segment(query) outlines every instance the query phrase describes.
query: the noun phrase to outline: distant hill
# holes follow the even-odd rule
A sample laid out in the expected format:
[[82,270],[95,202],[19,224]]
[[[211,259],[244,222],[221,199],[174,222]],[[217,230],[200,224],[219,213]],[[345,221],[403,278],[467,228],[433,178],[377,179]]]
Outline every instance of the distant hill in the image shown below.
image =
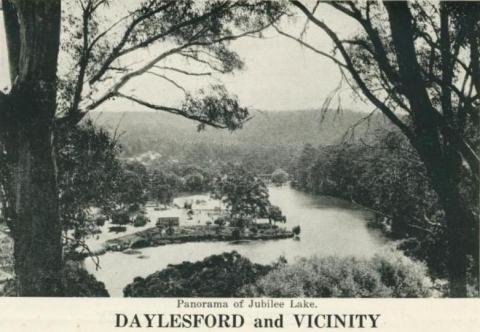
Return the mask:
[[[112,112],[92,113],[91,117],[95,120],[95,123],[113,131],[117,128],[117,133],[122,133],[121,141],[131,153],[142,153],[150,150],[161,152],[159,145],[176,142],[179,146],[199,143],[227,145],[276,146],[280,145],[298,147],[308,143],[315,145],[328,145],[338,143],[349,129],[368,114],[344,110],[340,115],[333,111],[323,114],[319,111],[313,110],[300,110],[298,111],[252,111],[253,118],[245,124],[243,129],[232,132],[208,127],[205,131],[198,132],[194,121],[163,112]],[[355,128],[356,135],[360,136],[380,126],[385,126],[385,120],[377,114]],[[138,150],[130,145],[136,145],[141,142],[144,146]]]
[[333,111],[324,113],[314,110],[300,110],[298,111],[252,111],[253,118],[245,124],[243,129],[232,132],[207,127],[205,131],[198,132],[194,121],[163,112],[114,112],[92,113],[91,117],[97,125],[103,126],[113,133],[121,134],[120,139],[124,157],[137,157],[141,155],[157,155],[166,160],[175,160],[202,165],[206,165],[212,162],[241,162],[254,168],[259,172],[270,172],[278,167],[287,168],[305,144],[309,143],[315,146],[338,144],[347,132],[351,134],[351,127],[360,122],[355,128],[355,137],[366,137],[377,128],[386,125],[382,116],[378,115],[370,117],[369,121],[360,121],[369,114],[349,111],[344,111],[339,114]]

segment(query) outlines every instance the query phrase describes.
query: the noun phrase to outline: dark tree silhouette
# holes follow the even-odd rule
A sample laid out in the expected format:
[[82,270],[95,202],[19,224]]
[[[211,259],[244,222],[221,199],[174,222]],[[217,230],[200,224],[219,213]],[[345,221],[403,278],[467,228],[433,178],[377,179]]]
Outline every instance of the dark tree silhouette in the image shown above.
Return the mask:
[[[0,149],[6,168],[2,190],[8,202],[8,223],[14,239],[15,272],[17,279],[18,294],[22,296],[58,296],[64,294],[61,275],[63,265],[60,216],[54,139],[57,132],[71,130],[91,111],[113,98],[123,98],[155,110],[168,112],[199,121],[199,130],[206,125],[233,130],[241,127],[248,118],[248,111],[219,84],[195,94],[185,90],[185,98],[179,107],[168,107],[123,91],[126,85],[142,75],[152,75],[183,89],[180,84],[167,75],[174,73],[195,77],[207,76],[214,72],[230,73],[242,67],[239,56],[228,48],[229,41],[246,36],[257,36],[282,14],[281,5],[267,1],[252,4],[247,1],[210,1],[199,5],[190,0],[174,1],[147,0],[136,2],[119,18],[107,12],[115,3],[108,0],[80,0],[76,1],[44,0],[2,0],[2,4],[8,48],[11,88],[8,92],[0,92]],[[169,67],[163,61],[175,56],[185,59],[185,67]],[[191,72],[187,61],[208,67],[207,72]],[[63,65],[57,76],[57,62],[60,50]],[[143,59],[133,64],[126,59]],[[120,8],[123,2],[117,1],[115,5]],[[64,38],[60,42],[60,29]]]
[[474,185],[470,195],[478,198],[479,170],[478,152],[473,147],[473,139],[478,138],[478,117],[480,94],[479,74],[480,10],[478,3],[444,2],[433,4],[426,2],[386,1],[382,3],[373,1],[361,2],[352,1],[324,2],[358,23],[360,28],[355,36],[344,39],[321,20],[320,4],[324,1],[318,1],[310,8],[310,2],[291,1],[292,5],[305,15],[307,22],[327,34],[335,45],[335,53],[325,52],[308,42],[304,36],[296,37],[279,30],[281,34],[293,39],[320,55],[328,57],[337,64],[354,89],[359,92],[394,124],[398,127],[418,153],[427,170],[428,175],[446,214],[449,252],[448,262],[450,297],[465,297],[467,293],[467,276],[468,256],[473,254],[478,280],[478,244],[479,240],[478,217],[469,201],[477,202],[462,193],[461,184],[465,176],[470,177]]

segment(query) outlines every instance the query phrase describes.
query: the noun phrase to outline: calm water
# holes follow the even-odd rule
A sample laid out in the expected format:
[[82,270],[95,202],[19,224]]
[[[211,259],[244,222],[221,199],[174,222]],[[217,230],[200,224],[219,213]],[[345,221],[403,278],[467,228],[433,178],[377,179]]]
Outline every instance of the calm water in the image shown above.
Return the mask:
[[327,197],[309,195],[285,186],[280,188],[270,187],[270,198],[272,203],[279,206],[287,217],[286,227],[290,228],[297,225],[301,227],[300,240],[288,239],[269,241],[254,241],[238,244],[223,242],[192,243],[178,244],[142,249],[141,254],[131,255],[118,252],[110,252],[100,257],[101,269],[96,270],[90,259],[85,262],[86,268],[105,284],[111,296],[122,297],[123,288],[137,276],[146,276],[165,267],[169,264],[200,260],[210,255],[235,250],[257,263],[269,263],[276,260],[282,255],[291,261],[298,257],[338,255],[343,256],[353,255],[359,257],[368,257],[385,250],[388,245],[385,239],[376,231],[367,228],[365,223],[370,214],[343,201]]

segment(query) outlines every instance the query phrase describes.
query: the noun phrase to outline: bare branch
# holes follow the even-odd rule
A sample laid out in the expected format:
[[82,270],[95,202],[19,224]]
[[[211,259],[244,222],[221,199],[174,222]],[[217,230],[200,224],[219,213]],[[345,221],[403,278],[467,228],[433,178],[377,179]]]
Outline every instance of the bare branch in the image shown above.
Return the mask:
[[101,33],[96,36],[91,42],[88,48],[89,53],[90,52],[96,44],[112,30],[122,22],[133,15],[133,13],[131,13],[121,18]]
[[281,30],[276,26],[274,26],[275,30],[280,34],[295,41],[299,43],[303,46],[311,50],[316,53],[325,57],[331,60],[338,65],[346,68],[348,66],[337,59],[333,56],[314,47],[307,43],[301,39],[293,36]]
[[137,77],[145,73],[151,69],[159,62],[169,56],[173,54],[177,53],[183,49],[190,47],[193,44],[186,44],[172,49],[159,55],[142,67],[127,74],[120,78],[118,82],[113,86],[98,100],[86,108],[86,112],[87,112],[96,108],[102,104],[111,97],[115,96],[124,85],[129,82],[132,78]]
[[[309,19],[307,18],[305,22],[304,26],[300,34],[300,38],[299,39],[303,40],[303,38],[305,35],[307,31],[308,27]],[[318,8],[321,2],[321,0],[317,0],[316,3],[313,8],[311,12],[314,14]]]
[[126,30],[120,41],[110,54],[102,65],[99,70],[89,81],[90,84],[93,84],[99,80],[107,70],[110,65],[118,58],[121,51],[126,44],[134,30],[140,23],[158,13],[166,9],[174,3],[169,1],[166,5],[160,7],[155,10],[149,11],[133,20]]
[[338,37],[326,24],[319,20],[299,1],[290,1],[297,7],[317,26],[327,33],[341,53],[345,61],[348,70],[355,81],[365,96],[393,122],[408,138],[413,138],[413,134],[410,128],[398,118],[396,114],[376,97],[368,88],[355,68],[349,55]]
[[356,122],[352,125],[348,127],[346,131],[344,133],[341,139],[342,142],[346,142],[346,141],[354,139],[355,133],[356,128],[366,121],[368,123],[377,110],[377,108],[374,108],[369,114],[364,117],[361,118]]
[[343,12],[357,21],[362,26],[369,37],[373,47],[373,52],[368,46],[366,42],[357,41],[357,45],[361,45],[375,57],[380,70],[384,72],[388,79],[395,85],[399,85],[399,76],[395,69],[391,65],[387,57],[387,53],[377,30],[372,25],[370,20],[364,18],[360,10],[355,5],[352,1],[347,1],[351,9],[350,11],[337,2],[328,2],[328,4]]
[[169,70],[173,71],[187,75],[194,76],[209,76],[213,74],[210,72],[204,72],[198,73],[186,71],[181,69],[172,67],[164,66],[154,66],[155,68],[165,70]]
[[183,93],[187,94],[187,93],[186,89],[179,84],[177,82],[170,78],[164,75],[156,73],[151,71],[147,71],[147,73],[163,79],[167,81],[182,91],[183,91]]

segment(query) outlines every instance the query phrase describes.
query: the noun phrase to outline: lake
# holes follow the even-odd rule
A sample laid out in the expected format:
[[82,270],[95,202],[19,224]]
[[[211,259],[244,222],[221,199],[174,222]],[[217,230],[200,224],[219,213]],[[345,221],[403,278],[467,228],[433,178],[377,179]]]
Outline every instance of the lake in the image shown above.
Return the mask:
[[[139,254],[130,255],[120,252],[108,252],[100,257],[101,268],[96,271],[94,263],[88,258],[85,262],[85,266],[88,271],[96,276],[98,280],[104,282],[107,289],[112,297],[123,297],[123,288],[137,276],[145,277],[154,272],[163,269],[169,264],[176,264],[186,261],[195,261],[200,260],[210,255],[235,250],[255,262],[264,264],[276,261],[279,256],[283,256],[290,262],[299,257],[308,257],[313,255],[324,256],[334,255],[343,256],[369,257],[377,253],[385,252],[389,244],[379,231],[368,228],[366,224],[371,214],[345,201],[325,196],[315,196],[298,191],[287,186],[269,188],[271,201],[273,205],[278,205],[287,219],[285,226],[290,229],[299,224],[301,228],[300,240],[288,239],[264,241],[254,241],[237,243],[221,242],[184,243],[141,249]],[[112,233],[99,236],[97,243],[112,237]],[[139,230],[132,227],[127,232]],[[198,199],[198,195],[190,197]],[[178,208],[174,213],[179,213]],[[285,224],[279,224],[282,228]]]

